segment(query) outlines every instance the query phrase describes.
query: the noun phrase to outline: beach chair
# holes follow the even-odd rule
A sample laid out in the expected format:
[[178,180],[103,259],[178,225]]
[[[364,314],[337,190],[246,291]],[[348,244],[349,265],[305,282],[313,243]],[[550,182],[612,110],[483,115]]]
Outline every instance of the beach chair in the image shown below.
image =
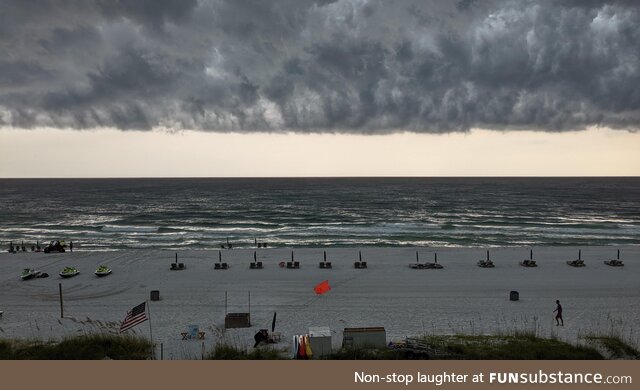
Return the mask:
[[219,259],[218,263],[215,263],[214,266],[214,270],[224,270],[228,269],[228,265],[226,262],[222,262],[222,258],[221,253],[222,252],[218,251]]
[[319,263],[319,268],[324,269],[332,268],[332,266],[331,262],[327,262],[326,257],[326,251],[324,251],[323,254],[323,261]]
[[263,267],[263,263],[257,261],[257,252],[254,251],[254,257],[253,255],[254,260],[251,264],[250,262],[250,269],[262,269]]
[[367,268],[367,263],[366,261],[362,261],[362,258],[361,251],[359,251],[359,257],[358,261],[354,262],[354,268],[358,269],[362,269]]

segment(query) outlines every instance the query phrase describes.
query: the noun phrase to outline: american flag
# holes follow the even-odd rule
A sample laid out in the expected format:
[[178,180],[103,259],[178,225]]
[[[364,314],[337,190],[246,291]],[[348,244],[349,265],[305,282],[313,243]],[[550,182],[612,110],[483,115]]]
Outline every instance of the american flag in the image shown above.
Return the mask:
[[143,302],[127,312],[127,314],[120,327],[120,332],[123,332],[149,319],[146,314],[146,302]]

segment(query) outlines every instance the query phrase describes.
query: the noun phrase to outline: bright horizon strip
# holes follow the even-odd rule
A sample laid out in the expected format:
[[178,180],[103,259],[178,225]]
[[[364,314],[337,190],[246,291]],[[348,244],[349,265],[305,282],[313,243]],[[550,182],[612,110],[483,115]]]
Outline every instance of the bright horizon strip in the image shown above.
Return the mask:
[[385,135],[310,134],[284,133],[219,133],[195,131],[166,132],[160,131],[76,130],[39,129],[32,130],[0,128],[0,178],[161,177],[344,177],[369,176],[640,176],[640,133],[600,128],[569,132],[503,131],[476,129],[466,133],[422,134],[404,132]]

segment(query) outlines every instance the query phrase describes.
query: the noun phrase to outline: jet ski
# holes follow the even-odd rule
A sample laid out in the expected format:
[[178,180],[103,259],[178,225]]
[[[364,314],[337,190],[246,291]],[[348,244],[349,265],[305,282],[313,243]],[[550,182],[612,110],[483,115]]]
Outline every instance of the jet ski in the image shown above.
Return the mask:
[[112,270],[109,267],[105,266],[99,266],[97,270],[95,271],[95,275],[99,277],[103,277],[111,274]]
[[74,267],[65,267],[60,273],[59,275],[64,278],[67,278],[75,276],[79,274],[79,271]]
[[35,269],[24,268],[21,274],[21,279],[23,280],[27,280],[35,278],[39,276],[40,275],[40,271],[34,270]]

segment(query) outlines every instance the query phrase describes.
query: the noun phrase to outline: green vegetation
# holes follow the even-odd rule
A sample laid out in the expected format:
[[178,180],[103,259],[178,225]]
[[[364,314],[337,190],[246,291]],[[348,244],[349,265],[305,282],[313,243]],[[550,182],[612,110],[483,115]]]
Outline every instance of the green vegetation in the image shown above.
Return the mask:
[[[437,336],[426,336],[419,339],[414,339],[413,348],[405,345],[399,345],[396,349],[367,347],[356,347],[342,348],[332,353],[328,358],[332,360],[395,360],[428,358],[432,359],[483,360],[495,360],[499,359],[514,360],[595,360],[605,358],[594,348],[580,345],[576,346],[556,339],[541,338],[529,333],[519,333],[512,335],[482,336],[457,335]],[[290,357],[282,351],[270,348],[257,348],[250,351],[226,344],[219,344],[207,358],[234,360],[242,359],[263,360],[286,359]],[[610,342],[619,350],[623,350],[627,355],[638,352],[620,340]]]
[[[511,335],[432,335],[422,337],[409,344],[415,346],[399,345],[396,349],[384,348],[341,348],[327,358],[335,360],[391,360],[421,358],[463,360],[467,359],[490,360],[496,359],[517,360],[521,359],[536,360],[571,360],[611,358],[616,359],[640,359],[640,351],[624,342],[620,337],[593,335],[582,337],[590,346],[572,345],[554,338],[541,338],[529,333],[518,333]],[[47,342],[36,340],[0,340],[0,359],[23,360],[93,360],[106,359],[127,360],[150,359],[151,343],[143,338],[129,336],[96,334],[68,338],[58,342]],[[241,348],[227,344],[218,344],[206,358],[220,360],[273,360],[290,359],[288,352],[268,346],[251,349]]]
[[626,343],[618,336],[602,336],[590,335],[583,338],[591,344],[595,346],[601,346],[609,356],[610,359],[640,359],[640,351]]
[[547,339],[538,337],[533,334],[523,333],[519,333],[512,335],[482,336],[456,335],[436,336],[427,336],[417,339],[407,345],[400,344],[396,349],[372,348],[343,348],[333,353],[329,359],[367,359],[372,360],[383,359],[387,360],[404,359],[449,359],[464,360],[468,359],[487,360],[496,360],[500,359],[511,360],[566,360],[603,359],[602,355],[594,348],[582,346],[575,346],[556,339]]
[[284,355],[283,351],[267,347],[254,348],[252,351],[227,344],[218,344],[214,349],[207,357],[208,359],[217,360],[278,360],[287,359],[288,357]]
[[359,347],[350,347],[348,348],[342,348],[332,353],[328,358],[332,360],[402,360],[406,358],[406,354],[401,351],[391,349]]
[[13,340],[0,340],[0,359],[7,360],[96,360],[104,359],[127,360],[142,360],[150,358],[151,344],[148,340],[138,337],[114,335],[96,334],[67,338],[59,342],[46,342],[38,340],[19,341]]
[[572,345],[554,338],[548,339],[538,337],[532,334],[521,333],[517,334],[501,336],[468,336],[464,335],[442,336],[427,336],[423,339],[432,349],[430,356],[437,359],[468,359],[491,360],[501,359],[514,360],[588,360],[603,359],[602,355],[595,349],[590,347]]

